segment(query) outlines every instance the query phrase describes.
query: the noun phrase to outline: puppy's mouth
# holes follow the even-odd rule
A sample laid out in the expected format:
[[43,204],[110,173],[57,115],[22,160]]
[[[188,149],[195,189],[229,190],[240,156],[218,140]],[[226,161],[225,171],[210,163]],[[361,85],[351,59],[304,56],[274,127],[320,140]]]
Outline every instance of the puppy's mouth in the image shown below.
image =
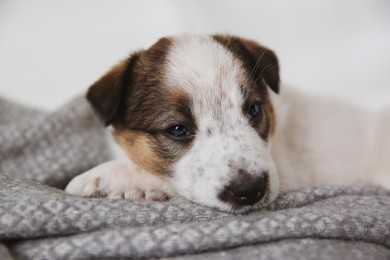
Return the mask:
[[266,209],[268,205],[273,201],[270,200],[270,196],[269,192],[266,192],[263,198],[255,203],[251,205],[228,204],[226,208],[216,207],[214,207],[214,208],[220,211],[236,214],[248,214],[252,212],[262,211]]

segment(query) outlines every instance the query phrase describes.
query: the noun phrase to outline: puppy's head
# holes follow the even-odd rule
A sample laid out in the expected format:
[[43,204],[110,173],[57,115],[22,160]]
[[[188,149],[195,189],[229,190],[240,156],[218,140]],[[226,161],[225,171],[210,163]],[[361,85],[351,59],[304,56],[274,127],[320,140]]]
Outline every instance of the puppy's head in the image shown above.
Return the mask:
[[229,36],[216,35],[212,36],[186,35],[175,37],[163,38],[147,50],[136,52],[113,68],[89,89],[87,97],[94,108],[107,125],[113,124],[117,141],[137,165],[152,173],[163,176],[171,182],[179,194],[192,201],[205,205],[228,211],[244,211],[273,200],[278,192],[278,179],[270,149],[270,142],[275,126],[275,120],[272,104],[269,97],[269,91],[279,92],[279,79],[277,59],[273,52],[250,40]]

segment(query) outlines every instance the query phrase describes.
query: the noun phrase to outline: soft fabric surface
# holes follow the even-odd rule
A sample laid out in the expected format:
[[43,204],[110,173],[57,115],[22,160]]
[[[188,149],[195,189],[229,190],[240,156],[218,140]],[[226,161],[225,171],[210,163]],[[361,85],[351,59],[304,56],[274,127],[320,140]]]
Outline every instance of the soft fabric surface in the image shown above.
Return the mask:
[[19,106],[0,98],[0,173],[16,178],[25,178],[56,187],[64,187],[72,177],[106,160],[108,156],[104,131],[99,121],[93,114],[88,104],[84,98],[77,98],[53,113],[48,113]]
[[105,134],[99,120],[95,117],[84,99],[79,97],[52,114],[21,107],[0,99],[0,259],[41,259],[138,258],[234,259],[390,259],[390,192],[373,188],[312,188],[283,194],[272,204],[260,212],[254,212],[244,215],[237,215],[221,212],[193,204],[180,198],[175,198],[166,202],[111,200],[103,198],[88,199],[71,196],[61,190],[72,177],[109,158]]

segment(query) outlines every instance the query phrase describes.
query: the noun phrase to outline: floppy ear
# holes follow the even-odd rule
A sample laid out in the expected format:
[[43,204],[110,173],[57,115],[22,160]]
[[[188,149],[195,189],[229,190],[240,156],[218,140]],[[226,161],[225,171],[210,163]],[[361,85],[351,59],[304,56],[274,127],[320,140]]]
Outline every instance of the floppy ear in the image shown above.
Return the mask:
[[139,58],[140,53],[137,52],[115,66],[97,81],[88,89],[86,97],[99,117],[103,120],[104,124],[107,126],[116,121],[125,108],[125,104],[127,96],[128,88],[130,88],[132,70]]
[[214,38],[219,42],[227,47],[235,54],[239,56],[248,67],[248,68],[251,73],[256,79],[261,78],[263,79],[275,93],[279,93],[279,84],[280,80],[279,73],[279,66],[277,57],[274,52],[262,46],[256,42],[251,40],[246,39],[237,37],[220,35],[215,35]]
[[279,71],[279,66],[277,57],[274,52],[260,45],[254,41],[249,40],[245,39],[240,39],[241,42],[246,49],[251,53],[252,57],[252,62],[254,73],[257,77],[262,77],[270,87],[275,93],[279,93],[279,84],[280,80]]

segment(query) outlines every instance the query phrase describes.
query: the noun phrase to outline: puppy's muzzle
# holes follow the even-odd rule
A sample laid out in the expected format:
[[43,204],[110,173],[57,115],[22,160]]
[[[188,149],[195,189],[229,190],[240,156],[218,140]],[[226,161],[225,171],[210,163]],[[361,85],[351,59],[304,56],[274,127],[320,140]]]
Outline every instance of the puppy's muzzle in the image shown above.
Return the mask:
[[227,186],[224,189],[219,196],[220,199],[230,204],[234,207],[238,207],[252,205],[260,201],[264,196],[266,192],[268,180],[268,173],[264,172],[259,175],[253,176],[243,170],[239,170],[239,177],[234,180]]

